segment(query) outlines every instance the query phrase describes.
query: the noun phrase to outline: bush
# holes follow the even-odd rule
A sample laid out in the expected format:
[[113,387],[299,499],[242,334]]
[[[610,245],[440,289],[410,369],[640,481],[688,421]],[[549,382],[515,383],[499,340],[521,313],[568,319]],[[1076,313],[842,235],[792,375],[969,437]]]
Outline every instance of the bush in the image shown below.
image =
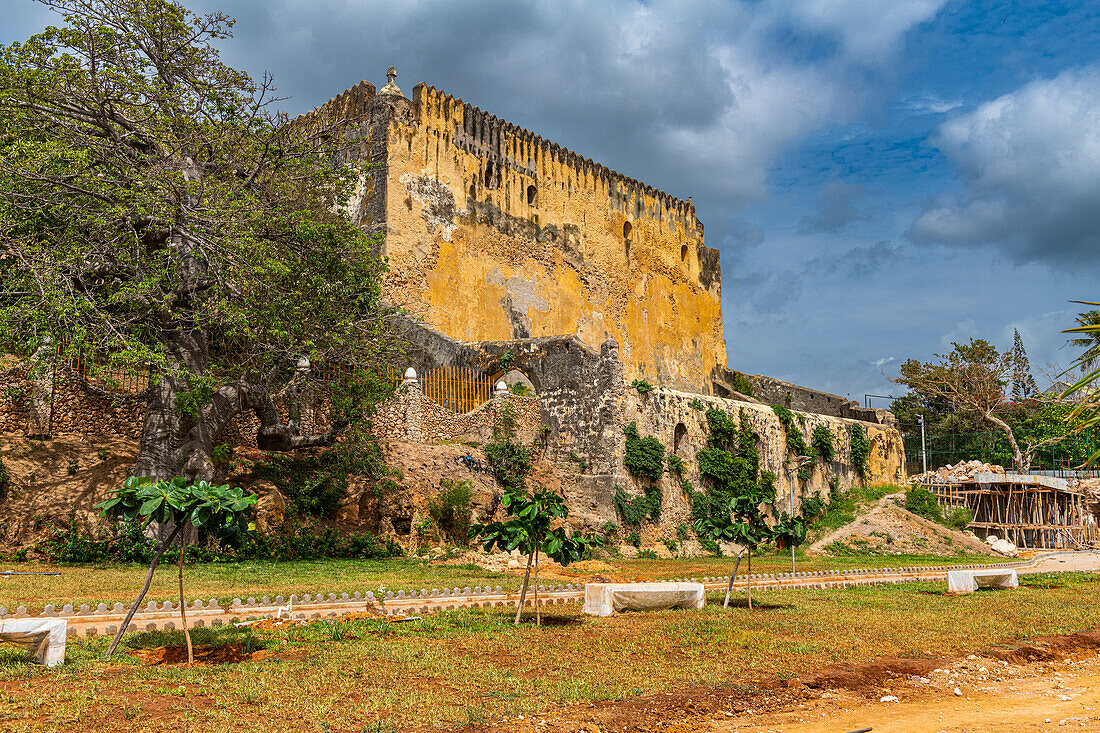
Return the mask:
[[634,379],[631,386],[637,390],[641,394],[647,394],[655,389],[654,385],[651,384],[644,380]]
[[832,432],[824,425],[819,425],[814,428],[811,438],[811,445],[816,455],[826,462],[832,461],[835,455],[835,438]]
[[913,486],[906,491],[905,508],[909,511],[917,515],[936,522],[943,522],[943,516],[934,494],[924,488]]
[[636,423],[632,422],[624,430],[626,437],[626,445],[624,463],[632,475],[648,478],[655,481],[660,479],[664,468],[665,448],[655,436],[640,437],[637,430]]
[[660,557],[652,550],[646,549],[644,550],[640,550],[636,553],[635,557],[639,559],[647,559],[656,560]]
[[731,387],[737,392],[745,396],[754,397],[754,386],[747,376],[742,373],[734,371],[730,382]]
[[826,508],[826,501],[817,495],[803,498],[801,504],[802,515],[808,520],[812,520],[821,516],[824,512]]
[[669,455],[667,462],[667,468],[670,475],[672,474],[681,475],[683,471],[684,464],[682,459],[676,455]]
[[973,520],[973,515],[970,509],[965,507],[956,507],[949,512],[945,517],[944,522],[945,525],[957,531],[963,531]]
[[426,503],[428,514],[447,539],[456,545],[464,547],[468,545],[468,532],[470,524],[470,502],[473,485],[468,479],[456,482],[444,478],[440,483],[440,492]]
[[156,551],[155,544],[144,536],[140,520],[114,523],[105,535],[99,536],[78,526],[74,513],[70,514],[68,527],[63,529],[47,522],[48,537],[36,545],[35,549],[42,554],[48,563],[92,563],[113,562],[149,564]]
[[527,447],[517,442],[510,437],[498,437],[484,447],[484,451],[487,460],[497,480],[506,490],[523,488],[526,478],[530,473],[532,461],[530,451]]

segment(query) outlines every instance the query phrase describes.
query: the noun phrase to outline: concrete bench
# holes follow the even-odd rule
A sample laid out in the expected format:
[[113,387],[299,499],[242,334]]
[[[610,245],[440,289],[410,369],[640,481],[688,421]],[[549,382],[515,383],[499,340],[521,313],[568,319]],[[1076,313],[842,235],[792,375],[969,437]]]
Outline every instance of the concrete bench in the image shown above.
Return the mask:
[[1002,589],[1010,589],[1018,587],[1017,571],[1013,569],[982,569],[978,570],[952,570],[948,572],[948,593],[968,593],[976,591],[981,586]]
[[704,587],[702,583],[683,582],[658,582],[654,583],[586,583],[583,612],[590,615],[609,616],[616,612],[628,610],[640,611],[659,610],[677,607],[688,608],[702,608],[705,603]]
[[64,662],[68,622],[64,619],[51,618],[0,619],[0,642],[8,642],[23,647],[34,657],[36,662],[48,666],[54,666]]

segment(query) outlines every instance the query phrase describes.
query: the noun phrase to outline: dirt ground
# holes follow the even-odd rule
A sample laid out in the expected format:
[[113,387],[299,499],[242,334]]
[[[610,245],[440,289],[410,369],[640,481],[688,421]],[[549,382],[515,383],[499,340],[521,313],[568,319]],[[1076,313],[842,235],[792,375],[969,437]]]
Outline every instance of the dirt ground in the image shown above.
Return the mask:
[[886,554],[951,555],[963,552],[996,555],[987,544],[971,535],[951,530],[941,525],[913,514],[895,503],[904,500],[904,494],[894,494],[882,498],[872,509],[856,518],[853,522],[838,529],[813,543],[807,551],[811,555],[827,552],[834,543],[845,546],[854,552],[873,552]]
[[828,667],[802,679],[775,680],[769,688],[690,688],[640,699],[581,705],[474,729],[478,731],[567,731],[577,733],[604,733],[634,731],[666,731],[677,733],[839,733],[862,730],[877,733],[975,733],[982,732],[1017,733],[1060,730],[1100,731],[1100,632],[1033,640],[1027,644],[991,648],[985,654],[956,659],[886,659],[849,667]]

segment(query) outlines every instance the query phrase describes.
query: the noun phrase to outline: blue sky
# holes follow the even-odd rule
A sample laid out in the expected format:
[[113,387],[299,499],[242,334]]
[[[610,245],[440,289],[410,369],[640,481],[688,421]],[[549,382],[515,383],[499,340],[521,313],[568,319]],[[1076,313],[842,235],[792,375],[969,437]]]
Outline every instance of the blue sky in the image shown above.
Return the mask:
[[[898,363],[948,349],[950,341],[983,336],[1007,348],[1018,327],[1035,367],[1073,361],[1060,330],[1073,324],[1074,300],[1100,297],[1100,2],[963,2],[943,0],[763,0],[684,2],[473,1],[396,3],[371,0],[192,0],[187,6],[202,11],[220,9],[237,18],[236,37],[222,44],[225,60],[256,75],[272,72],[292,114],[313,107],[363,78],[382,84],[386,66],[396,64],[404,90],[423,80],[676,196],[693,197],[709,243],[722,253],[725,328],[730,366],[848,395],[889,394]],[[0,42],[23,39],[50,21],[51,13],[31,0],[4,0],[0,7]]]

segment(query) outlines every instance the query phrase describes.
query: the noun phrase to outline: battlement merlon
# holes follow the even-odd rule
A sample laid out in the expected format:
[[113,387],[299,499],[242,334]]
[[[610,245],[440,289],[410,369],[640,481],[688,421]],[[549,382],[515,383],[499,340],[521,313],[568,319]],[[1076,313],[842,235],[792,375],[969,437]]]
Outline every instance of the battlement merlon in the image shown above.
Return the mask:
[[[454,144],[480,157],[499,158],[533,178],[537,177],[534,161],[529,158],[521,159],[516,153],[505,150],[509,138],[521,144],[525,150],[536,150],[557,164],[569,167],[581,174],[601,181],[624,210],[633,202],[633,215],[676,220],[688,231],[702,239],[705,229],[696,216],[694,204],[690,198],[683,200],[643,182],[620,173],[526,129],[498,117],[424,82],[416,83],[411,100],[377,91],[373,84],[364,80],[302,116],[320,115],[334,119],[354,120],[367,119],[374,101],[383,102],[388,97],[394,101],[403,100],[412,104],[412,123],[421,124],[424,111],[432,110],[439,116],[450,118],[460,109],[463,122],[451,131]],[[653,205],[645,203],[648,198]]]

